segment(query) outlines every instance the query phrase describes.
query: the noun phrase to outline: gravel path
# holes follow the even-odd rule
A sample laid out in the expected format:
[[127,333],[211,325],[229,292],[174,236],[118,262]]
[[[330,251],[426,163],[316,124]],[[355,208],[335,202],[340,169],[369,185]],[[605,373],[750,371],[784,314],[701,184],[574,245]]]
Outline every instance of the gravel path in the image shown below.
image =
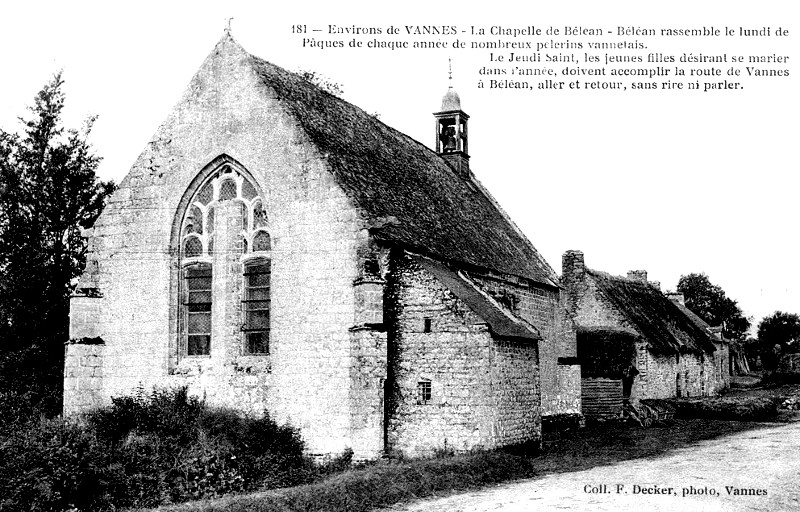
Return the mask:
[[[648,511],[800,511],[800,421],[700,442],[694,446],[679,449],[655,458],[631,460],[571,473],[554,474],[444,498],[428,499],[384,509],[393,512],[508,512],[541,510]],[[750,495],[736,494],[742,488]]]

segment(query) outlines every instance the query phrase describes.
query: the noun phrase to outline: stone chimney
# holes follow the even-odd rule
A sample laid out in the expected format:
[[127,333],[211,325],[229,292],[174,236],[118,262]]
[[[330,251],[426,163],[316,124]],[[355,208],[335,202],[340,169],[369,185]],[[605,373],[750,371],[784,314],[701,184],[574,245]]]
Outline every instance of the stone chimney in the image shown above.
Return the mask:
[[648,285],[647,274],[647,270],[632,270],[627,273],[628,279],[640,282]]
[[583,281],[585,274],[584,253],[578,250],[567,250],[562,257],[562,280],[568,283],[573,282],[578,282]]
[[666,295],[670,300],[682,306],[685,306],[685,299],[683,293],[677,292],[667,292]]

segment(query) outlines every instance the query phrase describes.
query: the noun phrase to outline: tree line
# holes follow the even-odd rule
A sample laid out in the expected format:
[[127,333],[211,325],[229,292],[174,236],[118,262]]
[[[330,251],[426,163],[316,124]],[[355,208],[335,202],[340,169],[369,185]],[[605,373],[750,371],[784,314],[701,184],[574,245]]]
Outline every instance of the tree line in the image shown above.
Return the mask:
[[745,355],[752,359],[759,359],[764,371],[776,371],[781,354],[796,352],[800,352],[800,318],[797,314],[777,311],[763,318],[757,325],[757,334],[755,338],[748,336],[753,323],[743,313],[736,301],[728,297],[722,288],[712,283],[704,273],[694,273],[680,277],[676,291],[683,293],[686,306],[711,326],[721,326],[723,336],[732,343],[732,351]]

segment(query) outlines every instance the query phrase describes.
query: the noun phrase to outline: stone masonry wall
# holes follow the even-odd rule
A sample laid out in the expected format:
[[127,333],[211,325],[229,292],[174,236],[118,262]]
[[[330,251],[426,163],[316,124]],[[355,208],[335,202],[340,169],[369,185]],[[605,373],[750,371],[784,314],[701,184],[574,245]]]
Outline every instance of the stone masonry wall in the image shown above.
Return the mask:
[[714,380],[714,362],[712,358],[693,354],[669,355],[656,355],[647,350],[646,355],[646,378],[637,378],[634,385],[635,393],[631,398],[666,398],[678,396],[710,396],[718,393]]
[[384,390],[387,374],[387,337],[385,332],[365,327],[356,327],[352,334],[352,358],[349,370],[351,385],[348,400],[350,411],[350,445],[355,460],[366,460],[378,458],[384,452]]
[[534,440],[541,436],[541,426],[540,387],[537,381],[537,352],[528,342],[494,340],[492,358],[492,383],[494,398],[494,405],[491,409],[494,415],[492,438],[496,439],[497,445],[508,445],[519,444]]
[[[395,344],[389,355],[397,369],[391,396],[388,441],[391,449],[409,455],[431,456],[438,450],[464,451],[476,448],[492,448],[497,446],[539,439],[541,434],[536,343],[509,343],[493,340],[484,321],[477,316],[434,277],[404,256],[397,264],[397,288],[394,293],[397,326]],[[423,390],[429,385],[430,397],[426,398]]]
[[577,344],[574,326],[568,318],[563,296],[559,290],[531,284],[511,276],[489,275],[471,272],[470,277],[486,291],[501,303],[505,301],[513,312],[537,328],[542,337],[539,346],[539,360],[543,415],[580,413],[580,369],[578,365],[564,365],[558,363],[559,358],[574,358],[577,354]]
[[[90,240],[90,261],[97,261],[92,278],[103,297],[102,311],[95,316],[93,329],[106,341],[102,401],[107,403],[111,396],[133,393],[138,387],[188,385],[193,392],[222,404],[256,413],[268,410],[275,419],[299,427],[311,453],[337,453],[354,444],[349,406],[351,378],[347,370],[353,358],[351,332],[354,316],[353,282],[357,275],[356,249],[369,237],[359,212],[335,183],[322,158],[249,66],[240,63],[250,57],[230,39],[220,42],[192,80],[184,96],[134,164],[95,225]],[[250,172],[263,197],[272,241],[271,337],[269,357],[244,355],[238,346],[215,362],[198,356],[178,360],[179,263],[173,232],[179,202],[200,170],[224,153]]]
[[637,363],[640,375],[635,379],[631,399],[658,398],[667,398],[676,396],[676,377],[678,370],[676,366],[676,355],[666,356],[655,355],[643,347],[638,347],[638,359]]
[[65,414],[74,414],[100,406],[103,402],[103,374],[104,352],[105,346],[101,344],[90,345],[77,343],[72,343],[65,346],[64,381],[64,401],[63,405]]

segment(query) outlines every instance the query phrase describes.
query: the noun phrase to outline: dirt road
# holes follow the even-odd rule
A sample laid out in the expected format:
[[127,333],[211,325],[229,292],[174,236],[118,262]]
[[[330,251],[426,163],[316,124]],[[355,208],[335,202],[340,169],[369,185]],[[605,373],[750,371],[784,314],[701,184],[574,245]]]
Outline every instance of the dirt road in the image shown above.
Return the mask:
[[655,458],[631,460],[571,473],[555,474],[445,498],[431,499],[385,509],[394,512],[507,512],[543,510],[643,511],[800,511],[800,421],[701,442],[694,446],[683,448]]

